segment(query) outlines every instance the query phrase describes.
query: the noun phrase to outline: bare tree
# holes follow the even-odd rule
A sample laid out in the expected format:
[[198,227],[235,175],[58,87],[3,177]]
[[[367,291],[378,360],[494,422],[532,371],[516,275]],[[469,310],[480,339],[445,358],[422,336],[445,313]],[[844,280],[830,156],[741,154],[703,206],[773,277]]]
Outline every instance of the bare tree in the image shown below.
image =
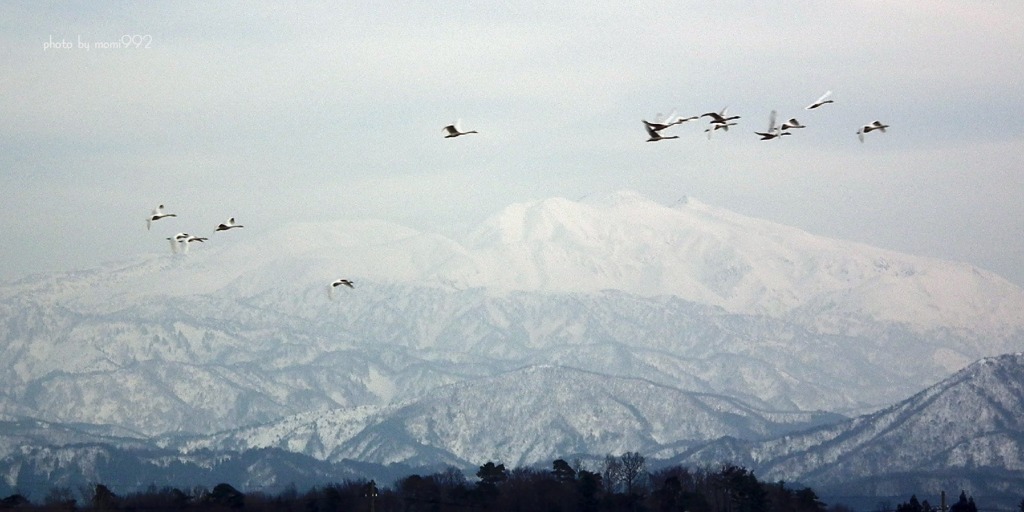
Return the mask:
[[618,484],[622,477],[622,464],[620,459],[608,453],[604,460],[603,470],[601,474],[605,492],[610,494],[614,493]]
[[626,452],[620,456],[621,468],[621,477],[626,487],[627,494],[632,495],[634,490],[634,486],[638,480],[646,471],[645,458],[637,452]]
[[[579,457],[574,457],[572,461],[572,467],[577,475],[583,470],[588,469],[584,465],[583,460]],[[1024,512],[1023,508],[1020,512]]]
[[463,472],[459,469],[453,466],[449,466],[443,471],[432,476],[440,486],[447,489],[454,489],[458,487],[467,485],[467,480]]

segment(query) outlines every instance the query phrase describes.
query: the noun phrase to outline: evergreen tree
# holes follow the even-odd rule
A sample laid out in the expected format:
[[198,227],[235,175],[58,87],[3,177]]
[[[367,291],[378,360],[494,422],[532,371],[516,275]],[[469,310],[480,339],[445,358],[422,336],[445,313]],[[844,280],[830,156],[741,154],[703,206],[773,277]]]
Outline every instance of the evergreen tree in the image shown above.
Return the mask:
[[495,500],[499,493],[498,488],[498,484],[505,481],[507,477],[505,468],[503,464],[496,465],[490,461],[480,467],[476,475],[480,479],[477,483],[476,494],[477,501],[482,504],[489,504]]
[[25,506],[30,504],[30,501],[24,496],[20,494],[14,494],[3,498],[0,502],[0,509],[8,509],[20,507]]
[[93,495],[91,500],[91,504],[94,510],[100,511],[115,510],[118,506],[118,497],[104,485],[100,484],[97,484],[94,489]]
[[671,512],[679,509],[679,502],[682,492],[682,485],[677,475],[671,475],[663,480],[660,487],[656,488],[651,495],[656,505],[656,510],[663,512]]
[[575,480],[576,472],[569,464],[569,463],[562,459],[558,459],[553,462],[553,468],[552,473],[557,481],[562,482],[570,482]]
[[225,483],[221,483],[214,487],[214,488],[206,498],[207,504],[222,506],[229,508],[242,508],[244,504],[245,495],[229,484]]
[[745,468],[731,465],[722,468],[721,475],[726,494],[737,512],[765,512],[767,508],[766,492],[753,474]]
[[507,478],[505,466],[501,464],[496,465],[490,461],[480,467],[476,475],[480,480],[477,485],[481,487],[496,488],[499,483],[505,481]]
[[441,499],[440,490],[434,480],[430,478],[424,478],[418,475],[412,475],[396,482],[396,489],[399,496],[405,504],[407,512],[415,512],[422,511],[426,512],[439,510],[439,507]]
[[972,497],[969,498],[966,494],[966,492],[962,490],[957,502],[950,507],[949,512],[977,512],[977,508]]
[[582,469],[577,472],[577,490],[579,498],[578,510],[581,512],[595,512],[598,508],[599,500],[598,495],[603,486],[601,474]]
[[807,512],[823,512],[826,510],[826,506],[811,488],[804,488],[796,492],[797,503],[798,509]]
[[909,501],[902,503],[898,504],[895,510],[897,512],[923,512],[923,508],[922,506],[916,497],[916,495],[912,495]]

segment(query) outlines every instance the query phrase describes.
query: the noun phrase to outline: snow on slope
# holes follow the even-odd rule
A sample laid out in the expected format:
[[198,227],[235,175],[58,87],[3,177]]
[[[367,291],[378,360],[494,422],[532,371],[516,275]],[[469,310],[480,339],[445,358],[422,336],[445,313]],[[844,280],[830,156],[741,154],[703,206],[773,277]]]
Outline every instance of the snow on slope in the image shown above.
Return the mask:
[[163,447],[173,447],[187,453],[202,449],[212,449],[236,451],[265,448],[280,448],[291,452],[302,453],[324,461],[343,443],[349,440],[365,427],[377,415],[386,413],[388,409],[374,406],[363,406],[350,408],[312,411],[285,417],[270,423],[225,431],[210,436],[179,439],[171,437],[160,440],[159,445]]
[[963,264],[907,255],[855,243],[811,235],[798,229],[740,215],[689,199],[674,207],[664,206],[631,192],[579,202],[556,198],[510,205],[460,241],[376,220],[290,225],[273,232],[250,238],[221,236],[183,256],[167,254],[95,270],[38,276],[0,287],[0,301],[15,294],[65,305],[115,310],[150,297],[185,296],[223,291],[242,298],[270,290],[296,288],[326,293],[326,284],[337,277],[454,288],[482,287],[496,293],[513,290],[552,293],[587,292],[612,289],[643,296],[673,295],[694,302],[718,306],[735,313],[789,316],[828,332],[841,332],[863,319],[902,323],[924,330],[938,326],[1006,335],[1024,326],[1024,290],[991,273]]
[[835,420],[838,416],[817,412],[782,412],[757,409],[723,395],[688,392],[642,379],[620,378],[558,366],[534,366],[487,378],[473,379],[442,387],[425,397],[388,408],[373,416],[348,410],[324,411],[257,427],[210,436],[185,443],[188,448],[213,447],[224,449],[286,447],[323,459],[336,461],[351,459],[383,464],[424,462],[422,450],[449,457],[448,461],[472,466],[485,458],[517,466],[546,462],[556,455],[619,453],[630,450],[642,450],[649,455],[673,455],[695,441],[726,435],[752,439]]
[[760,442],[716,442],[690,454],[679,462],[690,464],[729,459],[752,467],[767,478],[806,483],[816,487],[828,485],[842,492],[858,492],[887,483],[900,488],[895,493],[915,493],[913,483],[930,474],[944,476],[960,488],[985,488],[1007,479],[1019,483],[1024,464],[1024,353],[1015,353],[979,360],[949,378],[883,410],[835,424]]
[[[641,371],[661,382],[688,383],[688,390],[712,391],[773,405],[850,411],[880,406],[981,356],[1022,349],[1024,292],[996,276],[965,265],[915,257],[815,236],[799,230],[730,213],[691,200],[674,207],[660,205],[630,192],[582,202],[552,199],[510,206],[460,242],[377,220],[294,225],[272,232],[218,237],[184,255],[161,254],[90,270],[32,276],[0,287],[0,365],[12,370],[0,377],[0,413],[38,416],[53,421],[91,421],[116,424],[145,433],[233,428],[307,411],[343,406],[382,405],[445,384],[551,360],[618,377]],[[326,284],[341,276],[357,282],[329,302]],[[133,405],[144,395],[153,403],[143,407]]]
[[994,274],[963,264],[907,255],[860,244],[815,236],[798,229],[743,216],[689,199],[675,207],[661,205],[630,192],[623,192],[583,203],[558,198],[513,205],[489,220],[464,242],[473,265],[446,269],[446,276],[465,285],[554,292],[614,289],[641,295],[674,295],[695,302],[720,306],[731,312],[778,315],[800,310],[825,314],[834,321],[850,315],[910,324],[922,328],[937,325],[1004,330],[1024,326],[1024,291]]
[[211,294],[220,291],[230,291],[236,298],[250,296],[265,290],[316,284],[318,293],[326,298],[327,283],[343,275],[389,281],[410,281],[419,279],[426,270],[452,258],[460,251],[458,244],[438,235],[426,234],[388,222],[376,220],[348,220],[324,223],[295,223],[271,232],[248,236],[242,233],[216,236],[204,244],[193,248],[186,254],[154,254],[93,269],[31,276],[0,287],[0,302],[17,297],[66,306],[115,311],[129,305],[143,303],[154,297],[178,297]]

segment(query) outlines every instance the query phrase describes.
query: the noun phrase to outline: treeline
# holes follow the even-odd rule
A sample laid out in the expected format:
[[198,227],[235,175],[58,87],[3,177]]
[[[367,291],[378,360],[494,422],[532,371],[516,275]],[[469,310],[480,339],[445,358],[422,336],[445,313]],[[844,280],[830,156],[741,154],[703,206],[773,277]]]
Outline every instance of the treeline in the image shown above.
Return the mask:
[[583,468],[580,462],[554,461],[550,470],[524,467],[507,470],[504,465],[487,462],[476,473],[476,480],[469,480],[457,467],[426,475],[411,475],[400,479],[391,486],[379,486],[374,481],[352,480],[316,487],[301,493],[293,486],[277,494],[257,492],[243,493],[224,482],[211,489],[200,487],[184,490],[169,487],[119,495],[102,484],[80,490],[78,500],[68,488],[54,488],[38,504],[16,493],[0,501],[0,508],[8,509],[70,512],[76,510],[115,511],[207,511],[226,510],[320,512],[442,512],[446,511],[555,512],[655,511],[662,512],[848,512],[848,508],[838,505],[828,508],[810,488],[789,488],[782,482],[761,482],[746,468],[728,464],[717,468],[692,469],[676,466],[649,472],[641,455],[632,452],[617,456],[607,456],[602,466],[593,471]]

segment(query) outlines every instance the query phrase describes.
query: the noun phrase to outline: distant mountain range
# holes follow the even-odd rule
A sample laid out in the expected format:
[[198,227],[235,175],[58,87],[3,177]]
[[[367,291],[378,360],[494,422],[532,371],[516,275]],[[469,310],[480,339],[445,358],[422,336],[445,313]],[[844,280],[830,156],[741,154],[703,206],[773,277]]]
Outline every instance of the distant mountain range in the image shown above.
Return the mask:
[[348,409],[326,411],[182,442],[169,441],[162,444],[190,452],[198,448],[240,450],[275,446],[331,461],[358,460],[384,464],[431,465],[439,462],[467,468],[483,458],[517,466],[553,461],[552,454],[579,455],[642,451],[653,456],[678,453],[683,448],[724,435],[748,439],[761,439],[802,428],[834,422],[843,417],[834,414],[759,410],[724,395],[688,392],[644,379],[614,377],[566,367],[532,366],[492,377],[472,379],[435,389],[425,397],[400,405],[354,414]]
[[[841,417],[873,413],[953,374],[974,360],[1024,350],[1024,291],[994,274],[963,264],[916,257],[822,237],[689,201],[666,207],[629,192],[580,202],[552,199],[510,206],[460,241],[375,220],[293,225],[273,233],[223,233],[187,254],[155,254],[89,270],[38,275],[0,285],[0,365],[0,415],[10,420],[0,431],[2,452],[33,474],[52,448],[73,443],[166,453],[260,449],[278,459],[306,455],[325,464],[351,464],[464,467],[492,458],[512,465],[542,463],[563,456],[638,451],[667,461],[728,454],[731,445],[765,454],[741,460],[788,479],[867,481],[890,465],[895,446],[864,454],[863,471],[829,469],[792,457],[783,465],[771,440],[842,428]],[[326,285],[340,276],[355,280],[355,289],[339,289],[330,301]],[[971,444],[964,453],[1004,446],[994,436],[989,447]],[[40,447],[34,462],[27,462],[26,446]],[[164,235],[154,233],[154,247],[165,248]],[[708,444],[725,435],[737,441]]]
[[[54,486],[77,487],[99,482],[124,491],[153,485],[186,488],[230,481],[241,488],[277,492],[294,483],[309,486],[351,478],[374,478],[385,484],[407,475],[435,472],[451,465],[471,472],[486,460],[506,461],[510,467],[529,465],[548,467],[554,458],[570,456],[578,446],[549,444],[552,440],[591,437],[606,441],[602,448],[643,447],[652,468],[669,465],[696,467],[726,463],[749,467],[761,480],[811,486],[826,502],[871,508],[881,501],[902,502],[914,493],[937,504],[937,495],[945,490],[952,500],[963,489],[989,507],[1012,508],[1019,503],[1024,474],[1024,353],[984,359],[897,404],[871,414],[752,441],[769,430],[787,430],[774,420],[744,411],[718,396],[691,396],[652,385],[648,398],[635,404],[611,404],[601,398],[612,387],[555,367],[519,370],[495,379],[486,379],[473,386],[451,386],[446,394],[388,412],[371,410],[306,414],[269,424],[204,437],[145,440],[118,437],[89,426],[64,426],[35,421],[0,421],[3,443],[1,494],[17,492],[41,495]],[[563,403],[534,404],[509,402],[501,419],[464,414],[482,395],[516,386],[531,387],[554,381],[580,383],[564,394],[574,404],[581,387],[596,385],[582,393],[593,399],[588,410],[568,411]],[[660,407],[683,409],[700,419],[671,426],[645,424],[647,411]],[[678,432],[687,423],[726,434],[710,443],[680,443],[657,452],[658,438],[697,438],[705,432]],[[351,460],[381,459],[398,453],[408,464],[367,463]],[[491,454],[466,460],[453,453],[458,449]],[[499,420],[520,416],[517,430],[499,427]],[[594,469],[599,469],[599,456],[576,454]],[[496,447],[489,429],[507,433]],[[435,440],[430,445],[415,441],[426,433]],[[519,464],[504,456],[528,453]],[[544,417],[531,417],[522,412],[543,411]],[[592,422],[595,410],[607,418]],[[805,422],[827,419],[808,415]],[[600,430],[615,423],[623,428]]]
[[971,494],[1003,499],[1004,503],[1015,506],[1023,499],[1024,467],[1024,354],[1018,353],[980,360],[941,382],[881,411],[837,423],[762,441],[720,440],[673,459],[673,463],[687,464],[711,460],[726,460],[751,467],[769,478],[806,483],[825,494],[900,496],[906,497],[913,493],[968,490]]

